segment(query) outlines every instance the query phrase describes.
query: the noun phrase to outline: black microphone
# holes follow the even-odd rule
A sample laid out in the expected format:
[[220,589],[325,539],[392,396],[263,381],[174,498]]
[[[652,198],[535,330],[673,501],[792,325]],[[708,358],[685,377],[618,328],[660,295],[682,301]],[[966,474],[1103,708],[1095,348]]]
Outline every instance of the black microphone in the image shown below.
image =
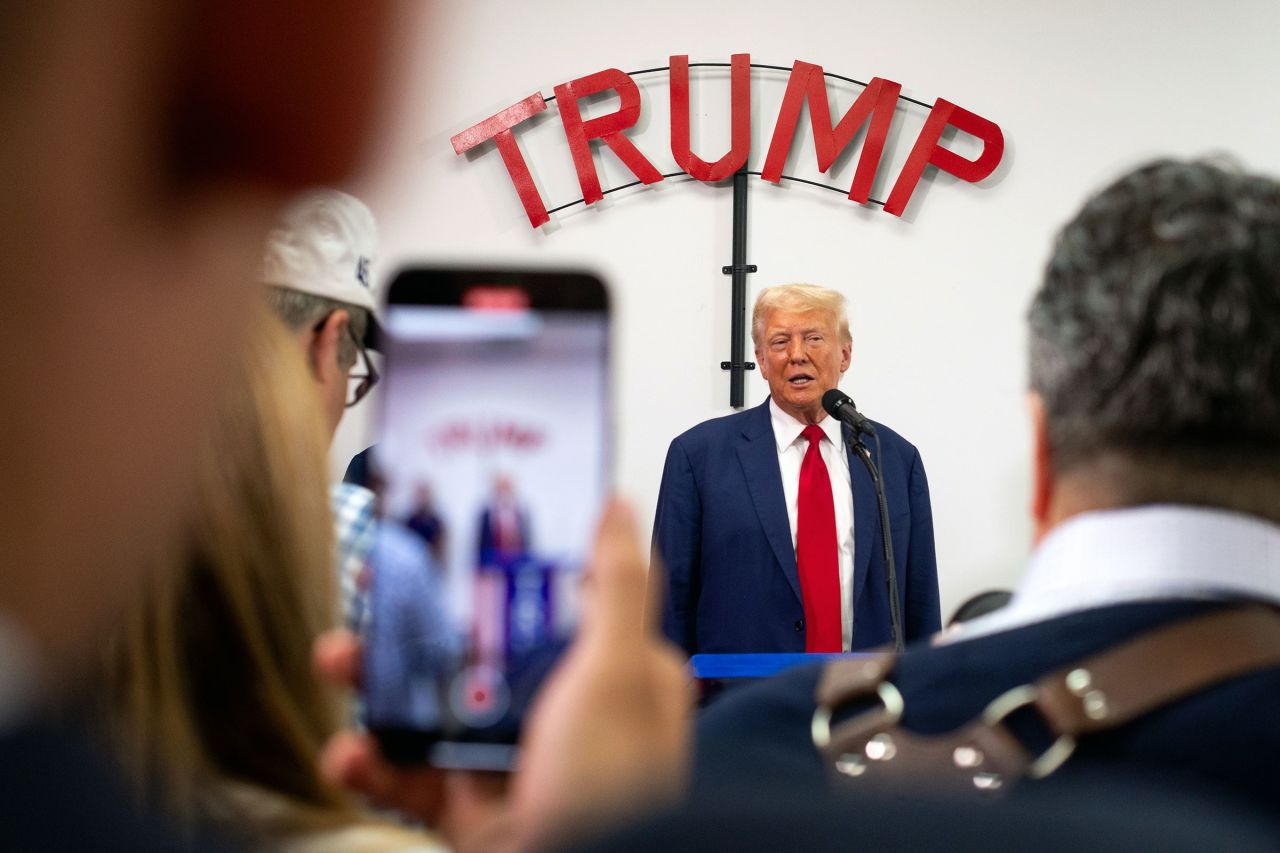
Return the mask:
[[875,435],[875,430],[870,421],[857,411],[855,403],[850,397],[839,390],[833,388],[824,394],[822,400],[823,407],[830,415],[847,424],[854,430],[855,435],[860,434]]

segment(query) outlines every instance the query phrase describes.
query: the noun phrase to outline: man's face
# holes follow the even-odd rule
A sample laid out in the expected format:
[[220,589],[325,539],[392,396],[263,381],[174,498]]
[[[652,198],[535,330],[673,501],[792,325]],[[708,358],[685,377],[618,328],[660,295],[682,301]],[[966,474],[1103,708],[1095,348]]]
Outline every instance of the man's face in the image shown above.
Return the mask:
[[782,409],[805,423],[816,423],[823,414],[821,399],[826,391],[836,387],[851,361],[851,345],[841,340],[835,318],[831,313],[818,310],[798,311],[776,309],[766,313],[762,338],[756,356],[762,374],[768,382],[772,398]]

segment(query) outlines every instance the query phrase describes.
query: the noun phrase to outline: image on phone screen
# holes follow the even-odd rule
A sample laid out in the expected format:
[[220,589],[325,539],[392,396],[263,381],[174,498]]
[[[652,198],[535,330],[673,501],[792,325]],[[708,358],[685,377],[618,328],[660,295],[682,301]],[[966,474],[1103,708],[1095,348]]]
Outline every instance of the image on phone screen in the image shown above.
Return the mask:
[[390,288],[384,323],[384,373],[380,429],[372,460],[378,526],[368,569],[363,700],[365,721],[393,759],[453,766],[502,767],[509,761],[525,707],[576,625],[580,578],[608,481],[608,310],[602,283],[588,275],[412,269],[401,272]]

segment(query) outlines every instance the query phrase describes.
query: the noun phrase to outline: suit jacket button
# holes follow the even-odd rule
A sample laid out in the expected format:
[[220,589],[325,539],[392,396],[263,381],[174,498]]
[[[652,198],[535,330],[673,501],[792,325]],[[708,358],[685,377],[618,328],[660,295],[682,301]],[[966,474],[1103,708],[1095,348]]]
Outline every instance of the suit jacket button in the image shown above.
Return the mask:
[[803,632],[805,625],[803,620],[796,620],[794,623],[794,628],[796,632]]

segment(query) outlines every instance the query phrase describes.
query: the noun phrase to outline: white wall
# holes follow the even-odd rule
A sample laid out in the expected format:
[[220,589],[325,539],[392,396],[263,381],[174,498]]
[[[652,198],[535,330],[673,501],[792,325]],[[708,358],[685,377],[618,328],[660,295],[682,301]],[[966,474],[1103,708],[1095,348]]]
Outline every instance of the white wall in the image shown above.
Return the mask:
[[[941,96],[1000,124],[1007,142],[1005,160],[995,176],[977,187],[944,176],[922,184],[903,220],[821,189],[750,182],[750,291],[788,281],[818,281],[850,297],[855,359],[844,385],[865,413],[894,427],[920,447],[932,485],[944,615],[972,591],[1016,583],[1028,548],[1028,438],[1023,411],[1024,341],[1021,319],[1056,229],[1090,190],[1146,157],[1227,151],[1254,169],[1280,173],[1279,53],[1280,5],[1268,0],[1231,3],[988,0],[968,3],[768,2],[624,2],[469,0],[406,17],[392,60],[400,74],[368,172],[349,188],[369,202],[382,226],[378,279],[413,261],[589,266],[612,283],[616,312],[617,485],[634,501],[647,532],[668,440],[693,423],[728,411],[728,321],[731,202],[731,190],[672,180],[559,214],[542,230],[531,229],[496,151],[489,145],[473,158],[455,156],[449,137],[530,94],[610,66],[628,70],[667,65],[670,53],[688,53],[692,61],[727,61],[733,52],[750,52],[753,61],[788,66],[798,58],[854,78],[887,77],[927,104]],[[520,139],[548,207],[580,197],[554,105]],[[713,160],[727,149],[727,76],[694,69],[694,150]],[[674,171],[667,142],[666,74],[640,78],[646,114],[632,138],[660,170]],[[761,168],[785,75],[756,72],[751,169]],[[925,113],[904,108],[873,195],[883,199]],[[368,441],[375,398],[347,416],[333,450],[334,471]],[[817,178],[810,142],[797,142],[786,173]],[[595,156],[606,188],[631,179],[605,150]],[[833,113],[841,114],[859,90],[832,86]],[[767,387],[752,374],[747,402],[762,401]],[[852,172],[847,163],[829,182],[848,185]],[[588,105],[589,116],[613,109],[611,99]],[[963,137],[951,144],[972,156]]]

